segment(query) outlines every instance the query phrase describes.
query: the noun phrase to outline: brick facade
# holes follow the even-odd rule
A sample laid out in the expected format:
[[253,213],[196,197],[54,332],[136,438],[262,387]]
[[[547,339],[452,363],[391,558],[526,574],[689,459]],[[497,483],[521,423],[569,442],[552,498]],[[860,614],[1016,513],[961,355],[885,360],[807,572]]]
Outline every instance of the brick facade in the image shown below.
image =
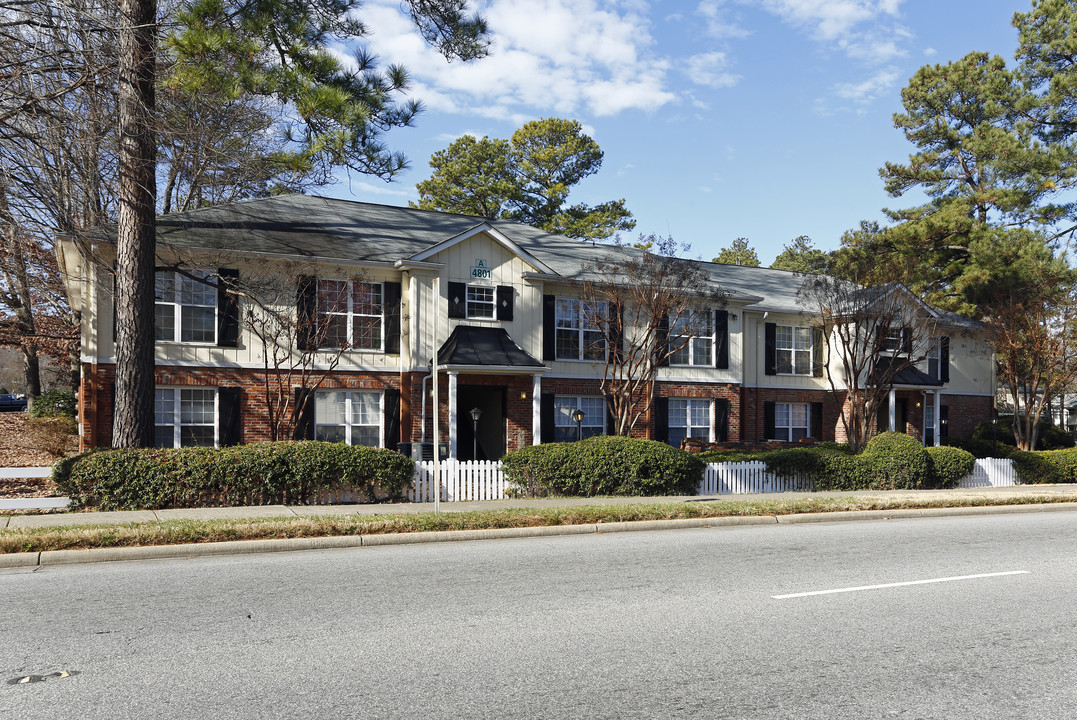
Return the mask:
[[[722,398],[729,402],[728,437],[730,442],[765,442],[763,405],[768,402],[823,403],[823,440],[847,441],[840,413],[847,410],[844,393],[824,390],[752,388],[731,384],[657,382],[657,396],[667,398]],[[157,366],[154,379],[158,386],[241,387],[242,438],[245,443],[272,440],[263,371],[253,369],[197,367]],[[422,373],[352,372],[338,369],[324,379],[318,389],[400,389],[401,442],[419,442],[423,436],[423,395],[426,390],[426,440],[433,441],[431,387]],[[489,388],[503,391],[505,399],[504,427],[506,452],[533,444],[533,375],[480,375],[461,373],[457,376],[458,389]],[[83,364],[79,396],[79,421],[82,428],[81,445],[83,449],[111,444],[113,365]],[[943,394],[942,404],[948,408],[948,434],[953,437],[969,437],[976,424],[990,418],[993,405],[990,397]],[[599,379],[542,378],[541,392],[557,395],[601,396]],[[923,439],[924,404],[934,401],[918,391],[899,391],[895,397],[906,406],[904,432]],[[443,374],[439,383],[441,442],[448,442],[448,376]],[[648,412],[631,432],[634,437],[654,438],[656,421]],[[278,438],[291,438],[292,431],[291,414],[279,424]]]

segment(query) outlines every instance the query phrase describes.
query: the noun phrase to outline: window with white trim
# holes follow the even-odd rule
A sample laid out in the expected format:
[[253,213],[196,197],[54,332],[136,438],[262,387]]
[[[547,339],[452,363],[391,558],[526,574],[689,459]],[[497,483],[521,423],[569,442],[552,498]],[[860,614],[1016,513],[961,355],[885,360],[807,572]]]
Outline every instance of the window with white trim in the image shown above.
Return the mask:
[[[209,284],[173,271],[161,271],[155,275],[155,340],[169,342],[216,343],[217,324],[216,320],[217,290]],[[212,273],[192,272],[197,277],[205,279]]]
[[937,380],[942,380],[941,365],[940,361],[941,357],[941,339],[934,339],[928,351],[927,356],[928,376]]
[[696,438],[707,442],[711,441],[711,433],[712,401],[708,399],[678,398],[669,398],[668,403],[668,442],[675,447],[680,447],[682,440],[686,438]]
[[491,319],[495,317],[495,291],[493,287],[468,285],[466,292],[466,316],[470,319]]
[[383,295],[383,284],[349,280],[333,280],[318,278],[317,285],[318,330],[321,337],[320,346],[328,348],[349,348],[363,350],[380,350],[384,348]]
[[578,432],[576,423],[571,414],[578,409],[584,413],[579,429],[579,437],[585,438],[604,434],[606,413],[606,403],[602,397],[582,396],[567,396],[557,395],[554,400],[555,418],[554,441],[559,443],[578,440]]
[[934,422],[935,409],[933,404],[929,402],[925,402],[924,407],[923,434],[924,440],[924,444],[930,446],[934,445]]
[[689,311],[682,314],[671,322],[669,330],[670,348],[678,348],[670,355],[669,362],[674,365],[713,366],[713,351],[715,343],[714,320],[714,311]]
[[794,442],[810,436],[810,403],[775,403],[775,440]]
[[213,388],[156,388],[154,405],[155,425],[155,446],[165,448],[171,448],[195,446],[212,447],[217,446],[217,391]]
[[382,393],[378,391],[327,390],[315,392],[315,439],[320,441],[335,442],[342,442],[350,445],[381,446],[382,411]]
[[555,340],[557,359],[578,360],[606,360],[606,343],[598,320],[608,317],[608,306],[604,301],[591,306],[578,299],[570,298],[557,298],[556,305]]
[[811,327],[789,326],[779,326],[775,327],[776,352],[775,357],[777,374],[811,375],[813,348],[812,331]]

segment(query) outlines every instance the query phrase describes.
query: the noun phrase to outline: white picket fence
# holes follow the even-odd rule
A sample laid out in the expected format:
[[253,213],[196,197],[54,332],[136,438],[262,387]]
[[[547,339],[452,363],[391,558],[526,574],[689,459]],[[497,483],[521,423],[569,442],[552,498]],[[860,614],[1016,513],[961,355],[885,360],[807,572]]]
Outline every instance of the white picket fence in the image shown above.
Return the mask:
[[[698,492],[702,495],[773,493],[813,490],[812,483],[807,477],[783,478],[767,472],[765,463],[758,461],[733,463],[712,463],[705,466],[704,477]],[[441,501],[470,501],[506,499],[506,483],[499,462],[446,460],[440,463]],[[1017,484],[1015,469],[1012,460],[992,458],[977,460],[972,474],[957,484],[958,488],[1013,486]],[[414,502],[433,502],[434,496],[433,461],[416,462],[416,476],[407,498]]]

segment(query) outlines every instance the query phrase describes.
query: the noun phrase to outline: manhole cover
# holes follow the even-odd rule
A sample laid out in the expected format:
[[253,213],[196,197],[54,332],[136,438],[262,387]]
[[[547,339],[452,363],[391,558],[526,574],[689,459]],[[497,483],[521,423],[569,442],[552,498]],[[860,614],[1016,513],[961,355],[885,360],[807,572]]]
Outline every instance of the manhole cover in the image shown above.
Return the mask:
[[43,675],[26,675],[13,678],[7,681],[7,685],[12,685],[27,684],[41,682],[52,679],[67,678],[79,674],[79,671],[69,670],[64,670]]

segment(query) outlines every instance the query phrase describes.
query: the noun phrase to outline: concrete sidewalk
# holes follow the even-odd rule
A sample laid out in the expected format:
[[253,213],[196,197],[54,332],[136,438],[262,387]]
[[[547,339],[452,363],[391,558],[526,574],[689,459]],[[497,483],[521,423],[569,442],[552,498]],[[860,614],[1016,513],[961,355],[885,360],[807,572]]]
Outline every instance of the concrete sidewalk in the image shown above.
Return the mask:
[[[798,498],[848,498],[922,501],[932,499],[942,504],[954,499],[996,499],[1010,503],[1015,498],[1026,498],[1031,502],[1046,495],[1053,502],[1077,502],[1077,485],[1036,485],[1028,486],[971,488],[954,490],[814,492],[696,496],[576,498],[499,500],[472,502],[440,502],[440,512],[447,513],[509,509],[541,509],[545,508],[716,501],[737,502],[756,502],[768,500]],[[0,529],[13,529],[94,525],[115,525],[173,520],[247,519],[278,517],[296,517],[354,515],[370,516],[434,512],[434,502],[424,503],[362,504],[350,505],[281,505],[104,512],[77,512],[40,515],[0,515]]]

